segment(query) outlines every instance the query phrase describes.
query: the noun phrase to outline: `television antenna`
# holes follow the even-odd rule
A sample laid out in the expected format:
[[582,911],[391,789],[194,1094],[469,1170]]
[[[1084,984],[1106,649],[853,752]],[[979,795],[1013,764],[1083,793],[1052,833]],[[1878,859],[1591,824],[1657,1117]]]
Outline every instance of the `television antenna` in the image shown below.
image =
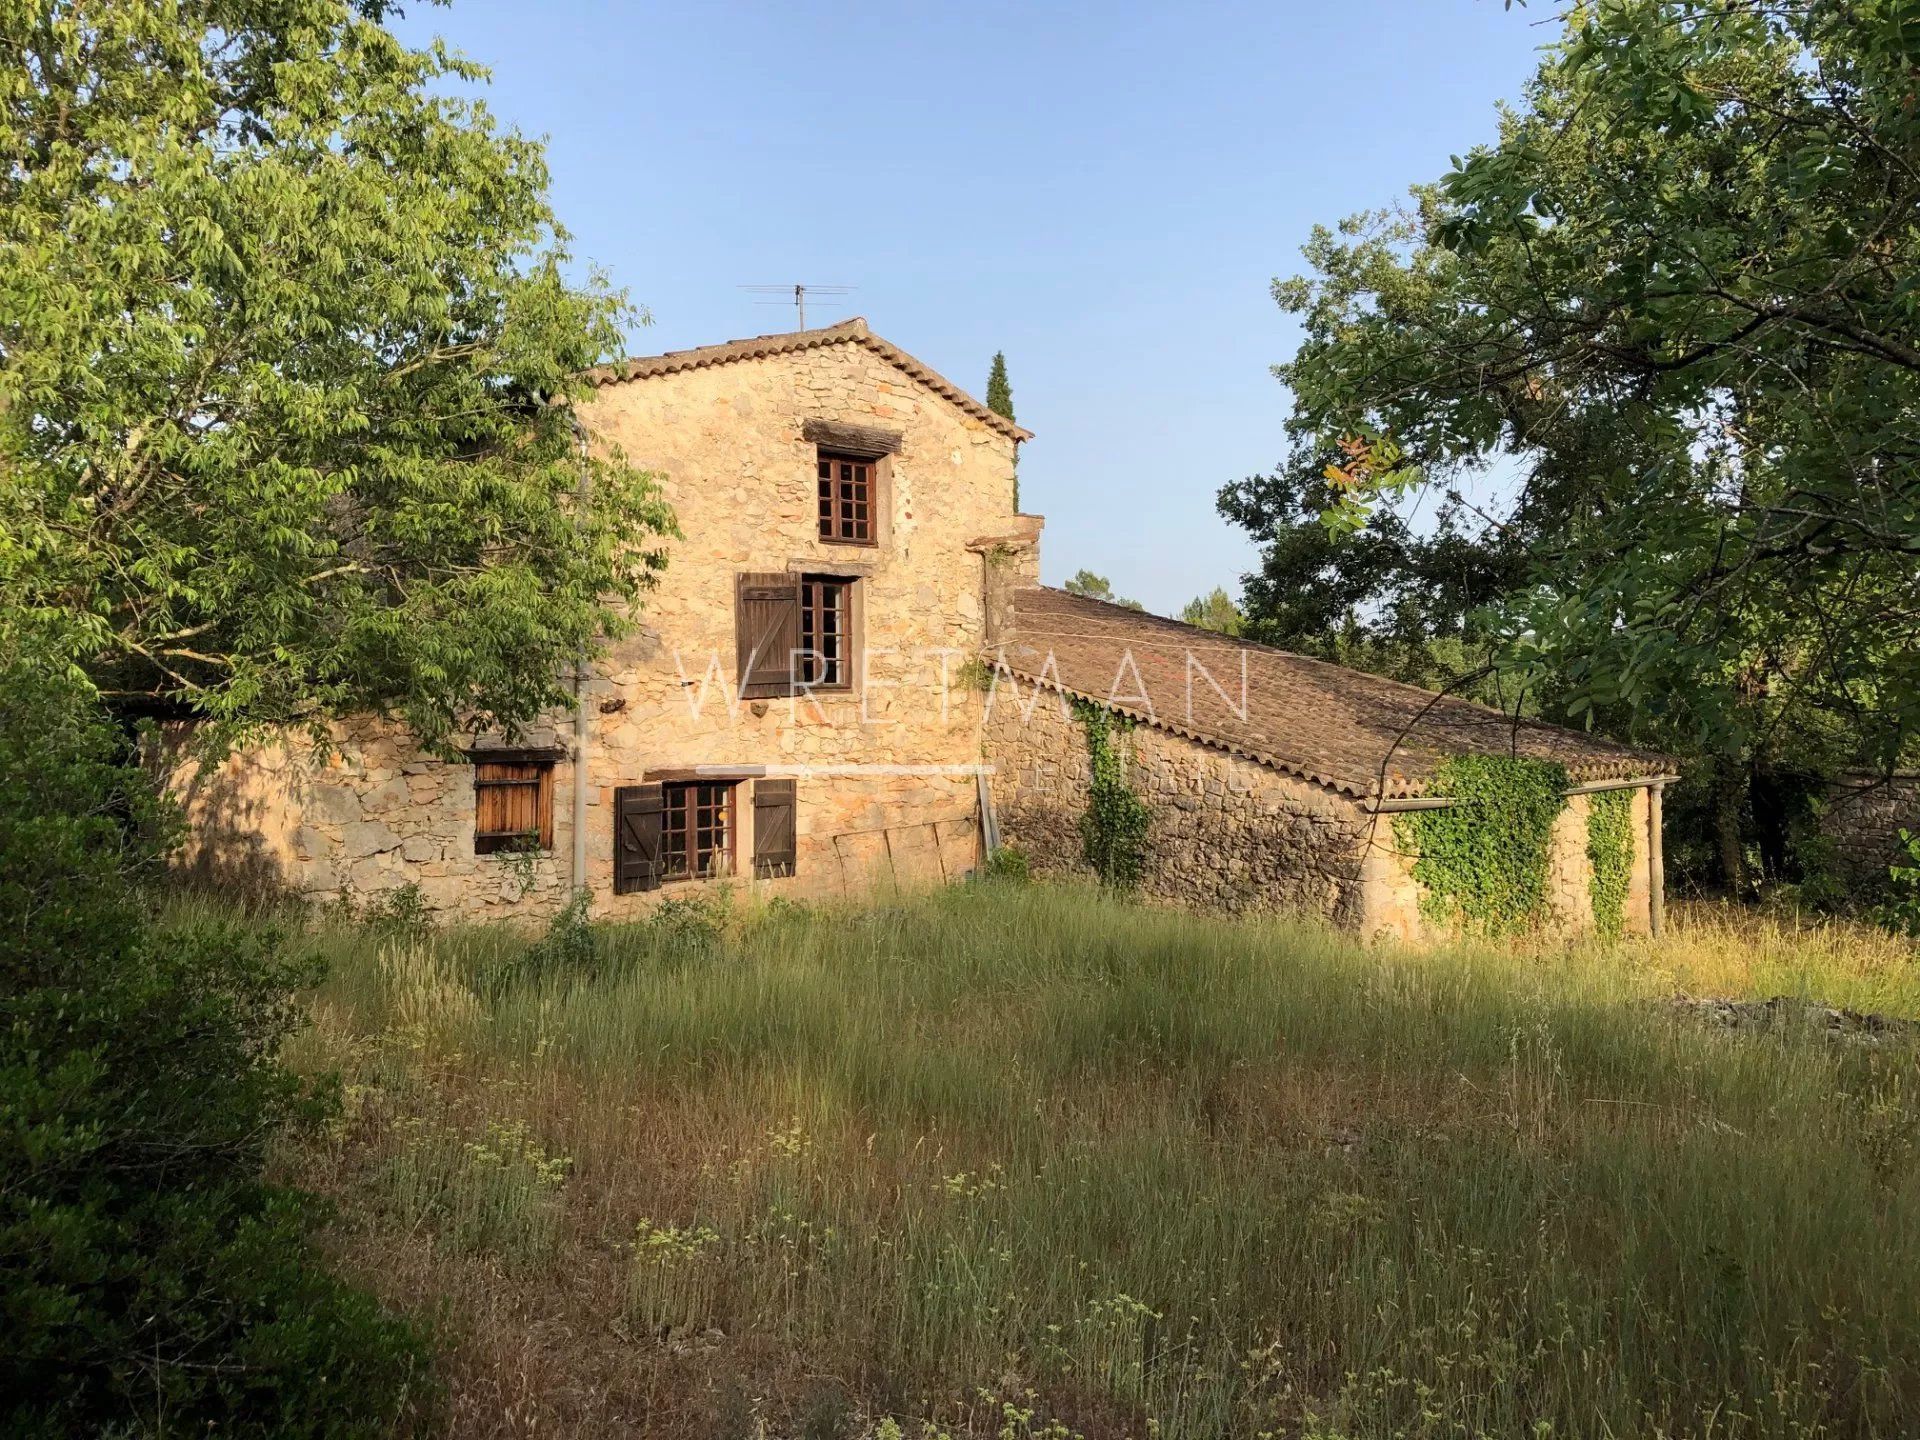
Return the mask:
[[792,305],[797,311],[798,329],[806,330],[806,309],[809,298],[813,298],[817,306],[823,304],[830,306],[840,303],[837,298],[848,294],[856,287],[840,285],[818,285],[795,284],[791,285],[745,285],[738,287],[757,296],[754,303],[765,305]]

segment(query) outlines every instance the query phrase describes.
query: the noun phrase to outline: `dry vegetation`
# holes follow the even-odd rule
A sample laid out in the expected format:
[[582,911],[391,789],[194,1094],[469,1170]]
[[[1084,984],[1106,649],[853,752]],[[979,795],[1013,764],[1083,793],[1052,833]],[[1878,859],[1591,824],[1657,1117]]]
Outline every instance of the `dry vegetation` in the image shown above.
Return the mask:
[[1906,1041],[1849,1044],[1794,1030],[1717,1032],[1650,1002],[1673,993],[1804,994],[1887,1014],[1920,1015],[1912,949],[1871,934],[1682,914],[1665,944],[1527,951],[1368,952],[1314,929],[1208,921],[1128,906],[1082,891],[988,885],[858,910],[669,907],[658,924],[609,930],[563,924],[535,946],[502,931],[333,926],[313,934],[334,960],[298,1059],[345,1079],[347,1115],[329,1146],[289,1162],[342,1205],[333,1234],[343,1266],[437,1327],[456,1435],[852,1436],[1901,1435],[1920,1429],[1920,1059]]

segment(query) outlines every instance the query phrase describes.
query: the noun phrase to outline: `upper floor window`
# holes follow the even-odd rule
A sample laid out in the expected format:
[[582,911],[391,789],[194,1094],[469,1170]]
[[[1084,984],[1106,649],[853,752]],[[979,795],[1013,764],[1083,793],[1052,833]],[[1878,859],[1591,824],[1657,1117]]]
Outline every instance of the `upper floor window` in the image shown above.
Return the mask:
[[806,576],[801,578],[799,611],[800,647],[794,656],[800,684],[822,688],[844,688],[850,684],[849,645],[852,581],[822,576]]
[[857,579],[835,575],[750,572],[736,576],[736,625],[737,669],[741,698],[752,699],[800,694],[815,690],[847,690],[855,685],[855,661],[861,645]]
[[821,448],[818,455],[818,518],[820,539],[836,543],[871,545],[877,543],[874,523],[876,462],[872,459],[839,454]]

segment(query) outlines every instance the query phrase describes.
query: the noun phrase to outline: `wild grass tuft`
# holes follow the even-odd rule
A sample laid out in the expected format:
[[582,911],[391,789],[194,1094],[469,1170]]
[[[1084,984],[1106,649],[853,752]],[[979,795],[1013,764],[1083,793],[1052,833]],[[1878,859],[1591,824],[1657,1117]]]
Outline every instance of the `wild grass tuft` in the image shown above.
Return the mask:
[[[1721,1033],[1653,1003],[1675,992],[1809,995],[1897,1015],[1920,1015],[1912,948],[1851,933],[1681,915],[1667,942],[1530,950],[1366,951],[1309,926],[1208,921],[1056,887],[989,884],[862,908],[681,906],[651,925],[603,927],[529,965],[543,941],[477,928],[395,938],[344,927],[314,934],[333,962],[304,1055],[369,1096],[342,1166],[376,1224],[515,1259],[557,1307],[590,1292],[601,1324],[639,1338],[620,1364],[661,1367],[647,1433],[710,1434],[730,1394],[773,1432],[992,1434],[1894,1436],[1920,1431],[1920,1064],[1905,1042],[1858,1046],[1799,1031]],[[659,1395],[709,1395],[699,1416]]]

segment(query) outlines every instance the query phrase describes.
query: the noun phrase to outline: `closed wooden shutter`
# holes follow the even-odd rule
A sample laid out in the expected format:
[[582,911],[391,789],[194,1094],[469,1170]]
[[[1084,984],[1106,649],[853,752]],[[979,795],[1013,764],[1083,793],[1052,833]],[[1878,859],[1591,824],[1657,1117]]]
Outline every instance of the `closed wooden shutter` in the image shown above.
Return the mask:
[[800,647],[799,579],[784,573],[749,573],[737,575],[736,632],[740,696],[749,699],[792,694],[794,654]]
[[760,779],[754,783],[754,873],[761,877],[791,876],[795,873],[797,852],[796,807],[796,782],[792,779]]
[[475,763],[475,853],[485,854],[502,850],[551,849],[553,842],[552,793],[552,764],[544,762],[510,762],[488,761]]
[[663,786],[657,783],[618,788],[615,793],[614,893],[621,894],[657,889],[661,882],[661,843],[663,800]]

